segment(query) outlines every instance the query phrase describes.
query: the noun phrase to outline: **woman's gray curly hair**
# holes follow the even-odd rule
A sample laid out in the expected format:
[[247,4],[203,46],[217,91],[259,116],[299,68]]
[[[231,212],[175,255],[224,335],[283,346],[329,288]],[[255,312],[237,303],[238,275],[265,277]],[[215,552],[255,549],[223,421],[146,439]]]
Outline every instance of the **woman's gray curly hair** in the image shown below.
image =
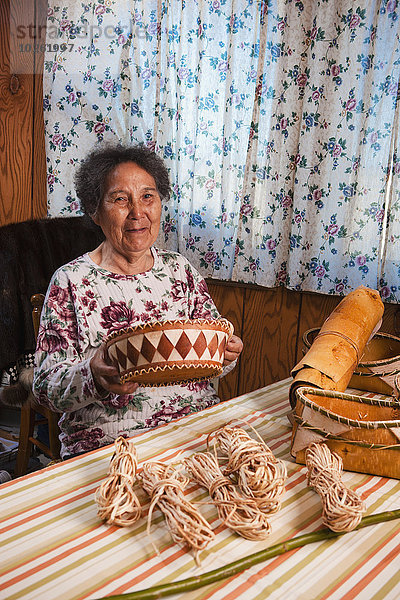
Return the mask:
[[107,177],[119,164],[131,162],[136,164],[147,172],[154,178],[158,192],[162,200],[168,199],[170,194],[170,185],[168,171],[162,159],[154,152],[142,145],[128,146],[107,144],[92,151],[84,160],[79,167],[75,175],[75,187],[77,195],[81,203],[81,207],[84,213],[92,217],[97,213],[104,194]]

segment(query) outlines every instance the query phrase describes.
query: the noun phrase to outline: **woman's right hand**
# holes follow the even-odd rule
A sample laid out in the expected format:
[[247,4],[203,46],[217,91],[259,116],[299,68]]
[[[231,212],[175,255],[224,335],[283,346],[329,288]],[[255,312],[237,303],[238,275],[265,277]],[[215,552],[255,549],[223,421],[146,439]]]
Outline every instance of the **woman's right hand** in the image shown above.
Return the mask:
[[90,365],[93,378],[97,391],[104,396],[106,391],[120,395],[130,394],[134,393],[139,386],[139,384],[131,381],[121,384],[117,368],[113,366],[106,350],[106,345],[104,342],[97,350],[91,360]]

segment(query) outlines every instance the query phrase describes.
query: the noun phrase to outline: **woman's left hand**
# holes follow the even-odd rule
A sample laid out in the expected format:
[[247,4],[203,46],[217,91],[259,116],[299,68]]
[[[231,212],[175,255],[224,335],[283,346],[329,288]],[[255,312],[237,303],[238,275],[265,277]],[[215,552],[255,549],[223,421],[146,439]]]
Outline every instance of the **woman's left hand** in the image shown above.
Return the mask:
[[232,336],[227,343],[225,350],[224,363],[224,367],[230,364],[237,359],[242,351],[243,347],[243,343],[241,339],[236,335],[232,335]]

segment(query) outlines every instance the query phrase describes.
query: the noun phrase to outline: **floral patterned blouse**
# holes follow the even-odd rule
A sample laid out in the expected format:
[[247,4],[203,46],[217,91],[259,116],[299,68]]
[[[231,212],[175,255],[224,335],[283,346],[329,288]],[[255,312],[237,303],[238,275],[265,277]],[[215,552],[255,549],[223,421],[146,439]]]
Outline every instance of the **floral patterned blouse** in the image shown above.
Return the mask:
[[[111,393],[103,398],[96,390],[90,368],[90,359],[104,339],[118,329],[154,320],[190,318],[218,318],[219,314],[209,294],[204,280],[185,258],[177,253],[152,248],[154,263],[152,270],[136,275],[114,274],[98,266],[85,254],[57,270],[50,283],[43,308],[37,343],[34,392],[39,402],[62,414],[60,422],[61,456],[65,457],[94,449],[112,442],[119,435],[131,436],[143,429],[155,427],[170,420],[215,404],[220,401],[209,381],[158,387],[140,387],[132,395],[118,395]],[[223,375],[234,366],[229,365]]]

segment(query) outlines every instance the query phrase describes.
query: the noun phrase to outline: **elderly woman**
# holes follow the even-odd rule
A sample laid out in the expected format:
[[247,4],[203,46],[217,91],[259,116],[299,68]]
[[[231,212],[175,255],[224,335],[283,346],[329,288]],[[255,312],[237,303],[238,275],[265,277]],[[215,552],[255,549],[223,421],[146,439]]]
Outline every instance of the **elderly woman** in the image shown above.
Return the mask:
[[[163,199],[168,198],[170,189],[167,170],[161,159],[143,146],[125,147],[108,147],[92,152],[82,164],[76,176],[76,189],[83,209],[103,231],[106,240],[97,248],[60,268],[52,277],[43,308],[37,344],[34,392],[39,402],[62,414],[60,422],[61,456],[65,458],[111,443],[119,435],[131,436],[143,429],[154,427],[188,413],[203,409],[220,401],[209,381],[158,387],[140,387],[134,382],[120,383],[117,370],[110,362],[105,351],[105,339],[118,329],[154,320],[197,318],[218,318],[219,314],[207,290],[206,283],[185,258],[178,253],[163,251],[154,246],[159,230]],[[223,375],[232,368],[244,345],[237,336],[232,336],[226,347]]]

